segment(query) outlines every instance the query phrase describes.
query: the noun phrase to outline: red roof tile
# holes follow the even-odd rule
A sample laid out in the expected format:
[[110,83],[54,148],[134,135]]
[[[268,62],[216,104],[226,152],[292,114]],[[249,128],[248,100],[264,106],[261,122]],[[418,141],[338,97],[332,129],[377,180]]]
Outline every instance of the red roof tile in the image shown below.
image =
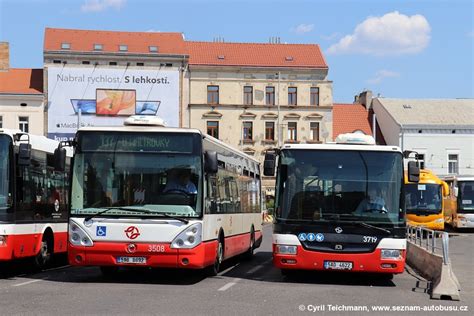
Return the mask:
[[62,43],[70,43],[70,48],[68,51],[81,52],[90,52],[94,51],[94,44],[103,44],[102,52],[116,53],[119,52],[119,45],[128,45],[128,53],[152,53],[156,54],[156,52],[150,52],[149,46],[158,46],[158,54],[170,54],[183,55],[187,53],[182,34],[175,32],[171,33],[161,32],[132,32],[110,31],[64,29],[46,28],[44,42],[44,51],[66,51],[61,48]]
[[234,43],[212,42],[196,42],[188,41],[186,44],[190,56],[189,65],[235,66],[275,67],[325,68],[328,68],[324,58],[318,45],[312,44],[276,44],[254,43]]
[[19,69],[11,68],[7,71],[0,71],[0,93],[17,94],[43,94],[43,69]]
[[357,130],[363,131],[366,135],[372,135],[372,129],[370,121],[370,114],[364,106],[360,104],[333,104],[333,138],[335,139],[338,135],[346,133],[351,133]]

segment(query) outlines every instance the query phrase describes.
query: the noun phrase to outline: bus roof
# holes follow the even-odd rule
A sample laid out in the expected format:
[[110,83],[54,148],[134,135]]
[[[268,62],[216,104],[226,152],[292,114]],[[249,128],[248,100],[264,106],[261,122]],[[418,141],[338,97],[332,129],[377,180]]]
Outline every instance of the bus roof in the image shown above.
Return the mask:
[[456,179],[458,182],[461,181],[474,181],[474,176],[472,175],[450,175],[452,176],[447,176],[443,177],[443,180],[448,181]]
[[284,144],[281,149],[312,150],[336,150],[359,151],[377,151],[392,152],[396,152],[401,153],[400,148],[396,146],[378,145],[356,145],[329,143],[324,144]]
[[[428,169],[420,169],[420,175],[419,184],[437,184],[441,185],[445,182],[430,170]],[[407,173],[405,170],[405,184],[407,184],[412,183],[408,181]]]
[[[55,150],[58,146],[59,142],[48,138],[44,136],[35,135],[27,133],[24,133],[19,130],[4,129],[0,129],[0,134],[4,134],[10,136],[14,140],[14,135],[19,133],[24,134],[28,134],[30,139],[31,148],[35,150],[41,151],[53,154]],[[72,158],[73,153],[71,148],[65,147],[67,156]],[[22,142],[16,142],[15,145],[17,145]],[[27,139],[22,137],[22,141]]]

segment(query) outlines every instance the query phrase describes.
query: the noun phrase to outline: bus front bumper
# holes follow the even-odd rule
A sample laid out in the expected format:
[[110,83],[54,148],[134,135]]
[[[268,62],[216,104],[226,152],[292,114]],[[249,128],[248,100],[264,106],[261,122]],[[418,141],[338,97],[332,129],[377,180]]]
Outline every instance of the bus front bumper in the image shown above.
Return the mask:
[[[87,247],[69,244],[68,254],[69,264],[77,266],[117,266],[140,267],[182,268],[193,269],[201,269],[214,263],[217,249],[217,241],[201,242],[199,245],[191,249],[175,249],[171,248],[169,243],[133,243],[132,252],[129,242],[95,242],[93,246]],[[140,258],[141,263],[120,263],[119,260],[124,257]]]
[[273,262],[274,266],[281,269],[322,270],[332,270],[325,267],[325,262],[348,262],[352,263],[352,269],[344,271],[369,272],[399,274],[404,272],[406,252],[405,249],[401,251],[402,255],[402,259],[381,259],[381,249],[378,248],[374,251],[370,253],[326,253],[306,250],[301,246],[297,246],[297,255],[277,254],[275,244],[273,246]]

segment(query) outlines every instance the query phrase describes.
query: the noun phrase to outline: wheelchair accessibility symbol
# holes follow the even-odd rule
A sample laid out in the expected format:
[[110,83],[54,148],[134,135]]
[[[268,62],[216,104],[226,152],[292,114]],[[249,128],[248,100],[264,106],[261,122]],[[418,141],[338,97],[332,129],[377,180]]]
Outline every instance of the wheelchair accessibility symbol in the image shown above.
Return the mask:
[[106,235],[106,226],[97,226],[96,232],[96,236],[101,237],[107,236]]

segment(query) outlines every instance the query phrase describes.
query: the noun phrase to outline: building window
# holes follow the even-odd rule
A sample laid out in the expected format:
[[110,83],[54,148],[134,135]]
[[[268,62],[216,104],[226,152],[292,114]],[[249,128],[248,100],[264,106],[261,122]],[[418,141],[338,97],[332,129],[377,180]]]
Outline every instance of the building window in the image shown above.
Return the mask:
[[253,103],[253,87],[251,86],[244,86],[244,105],[252,105]]
[[275,105],[275,87],[271,86],[267,86],[269,87],[266,87],[266,105]]
[[61,62],[61,60],[53,60],[53,63],[56,64],[60,64]]
[[448,154],[448,173],[451,174],[458,174],[459,169],[458,158],[458,154]]
[[219,104],[219,86],[207,86],[207,98],[208,104]]
[[90,64],[90,61],[82,61],[82,65],[83,64],[87,65]]
[[101,44],[94,44],[94,50],[97,51],[102,51],[103,49],[103,45]]
[[311,122],[310,125],[310,137],[312,141],[319,141],[319,122]]
[[274,131],[275,123],[273,122],[266,122],[265,125],[265,140],[273,141],[275,138]]
[[246,141],[252,141],[253,137],[253,123],[251,122],[243,122],[243,140]]
[[0,128],[3,128],[3,116],[0,116]]
[[297,141],[297,122],[288,122],[288,140],[291,141]]
[[297,105],[297,88],[295,87],[289,87],[288,90],[288,105]]
[[207,121],[207,134],[213,137],[218,139],[219,137],[219,122],[217,121]]
[[142,62],[137,62],[136,65],[139,66],[144,66],[144,63]]
[[24,116],[20,116],[19,119],[19,128],[22,132],[27,133],[29,133],[29,118]]
[[109,65],[112,66],[116,66],[117,64],[117,62],[109,62]]
[[149,46],[149,52],[158,52],[158,47],[156,46]]
[[417,161],[418,159],[420,169],[425,169],[425,155],[423,154],[417,154]]
[[319,106],[319,88],[317,87],[311,87],[310,90],[310,105],[317,106]]
[[119,51],[124,52],[128,51],[128,46],[126,45],[119,45]]
[[71,47],[70,43],[62,43],[61,45],[61,49],[63,49],[67,50],[71,48]]

